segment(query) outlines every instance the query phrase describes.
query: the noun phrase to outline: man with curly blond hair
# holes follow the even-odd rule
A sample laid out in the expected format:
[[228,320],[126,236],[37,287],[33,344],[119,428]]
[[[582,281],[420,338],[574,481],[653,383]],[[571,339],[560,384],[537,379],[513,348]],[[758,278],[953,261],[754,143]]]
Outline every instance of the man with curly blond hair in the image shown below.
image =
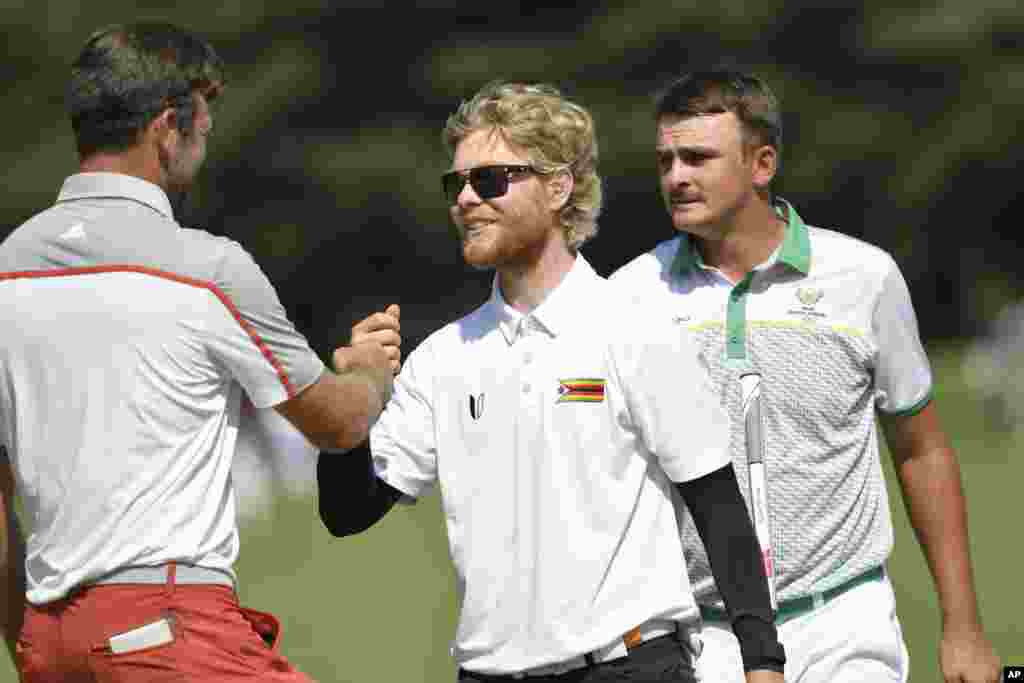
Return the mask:
[[[491,298],[475,311],[429,336],[409,357],[397,379],[395,391],[360,458],[319,459],[320,515],[333,535],[355,535],[378,521],[400,498],[415,499],[439,485],[462,605],[453,650],[462,683],[522,679],[545,681],[694,681],[699,615],[686,574],[671,492],[676,488],[693,509],[730,609],[743,621],[759,622],[764,628],[736,631],[757,664],[747,680],[780,683],[784,655],[771,623],[768,590],[752,527],[728,459],[728,422],[684,337],[643,322],[579,254],[579,246],[595,233],[602,200],[594,126],[591,114],[550,85],[492,82],[450,116],[443,136],[454,159],[441,183],[467,264],[496,271]],[[399,343],[396,310],[390,307],[353,327],[352,346],[375,342],[394,349]]]

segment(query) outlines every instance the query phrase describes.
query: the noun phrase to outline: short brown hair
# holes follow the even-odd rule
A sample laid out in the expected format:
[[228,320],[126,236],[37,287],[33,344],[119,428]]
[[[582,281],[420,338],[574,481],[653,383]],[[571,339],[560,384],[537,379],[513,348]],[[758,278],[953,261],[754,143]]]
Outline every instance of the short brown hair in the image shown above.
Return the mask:
[[143,22],[127,25],[116,25],[97,31],[89,37],[74,63],[66,94],[66,103],[80,154],[83,158],[98,151],[121,151],[136,143],[142,130],[165,109],[174,108],[177,112],[178,129],[188,135],[191,131],[194,117],[193,92],[202,92],[212,99],[225,81],[223,62],[207,41],[178,26],[159,22]]
[[775,148],[777,157],[781,158],[783,133],[780,107],[778,100],[766,83],[755,75],[732,69],[712,69],[688,73],[675,80],[657,96],[655,108],[656,120],[669,115],[687,118],[701,115],[731,112],[740,120],[746,146],[768,145]]

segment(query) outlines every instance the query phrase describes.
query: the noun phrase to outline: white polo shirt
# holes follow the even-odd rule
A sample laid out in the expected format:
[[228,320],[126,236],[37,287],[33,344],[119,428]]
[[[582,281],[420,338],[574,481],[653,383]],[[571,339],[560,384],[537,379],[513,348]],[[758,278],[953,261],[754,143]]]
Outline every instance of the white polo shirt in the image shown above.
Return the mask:
[[[876,410],[892,415],[915,414],[929,402],[932,380],[907,287],[895,262],[887,253],[862,241],[828,230],[807,226],[793,208],[780,199],[777,211],[788,222],[784,241],[773,255],[737,284],[730,281],[718,270],[704,265],[689,236],[680,235],[633,260],[611,276],[614,284],[655,316],[690,331],[734,425],[730,447],[743,493],[749,494],[738,373],[751,368],[762,374],[762,410],[765,426],[768,499],[780,600],[787,600],[832,588],[885,561],[892,549],[893,533],[875,423]],[[706,556],[691,519],[685,519],[684,538],[694,589],[701,604],[718,602]]]
[[462,608],[452,653],[460,666],[482,673],[510,673],[569,659],[610,644],[633,627],[655,617],[684,620],[696,618],[671,499],[671,481],[687,481],[712,472],[728,463],[728,422],[686,337],[669,325],[637,317],[581,256],[571,271],[532,313],[522,316],[505,304],[496,285],[489,301],[469,315],[435,332],[410,354],[396,382],[395,393],[372,432],[371,443],[377,475],[409,496],[418,497],[439,482]]
[[68,177],[54,206],[29,220],[0,244],[0,442],[13,464],[30,531],[27,541],[27,597],[38,605],[65,597],[74,587],[126,566],[158,565],[172,560],[230,572],[238,552],[235,500],[229,478],[243,388],[258,408],[279,404],[317,380],[324,366],[290,323],[269,281],[238,243],[177,225],[163,190],[143,180],[119,174],[91,173]]

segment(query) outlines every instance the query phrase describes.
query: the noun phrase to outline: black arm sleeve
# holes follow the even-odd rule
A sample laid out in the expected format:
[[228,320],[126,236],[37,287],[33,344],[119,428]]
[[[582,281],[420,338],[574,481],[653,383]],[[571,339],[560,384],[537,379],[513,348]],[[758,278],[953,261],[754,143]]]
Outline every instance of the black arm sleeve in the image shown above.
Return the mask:
[[383,517],[401,497],[402,493],[377,477],[373,468],[371,451],[368,444],[364,443],[346,454],[320,453],[317,464],[318,502],[320,518],[330,533],[335,536],[347,536],[359,533],[369,528]]
[[733,468],[730,464],[703,477],[676,485],[686,504],[705,547],[717,587],[722,597],[734,631],[739,641],[745,671],[761,669],[783,672],[785,656],[774,622],[766,576],[753,526],[739,488]]

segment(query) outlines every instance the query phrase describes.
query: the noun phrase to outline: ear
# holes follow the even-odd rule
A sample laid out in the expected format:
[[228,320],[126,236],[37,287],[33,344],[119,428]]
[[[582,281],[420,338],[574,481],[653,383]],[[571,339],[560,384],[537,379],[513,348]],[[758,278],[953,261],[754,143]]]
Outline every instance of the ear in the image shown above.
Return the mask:
[[574,180],[570,170],[561,170],[552,175],[547,184],[547,189],[549,201],[549,208],[554,211],[560,211],[568,201],[574,187]]
[[178,138],[180,134],[177,126],[177,116],[174,108],[165,108],[157,117],[152,120],[143,133],[144,139],[156,145],[162,158],[166,157],[169,153],[179,142]]
[[753,149],[750,159],[753,185],[759,190],[766,189],[774,178],[778,170],[778,157],[777,150],[772,146],[768,145],[764,145]]

